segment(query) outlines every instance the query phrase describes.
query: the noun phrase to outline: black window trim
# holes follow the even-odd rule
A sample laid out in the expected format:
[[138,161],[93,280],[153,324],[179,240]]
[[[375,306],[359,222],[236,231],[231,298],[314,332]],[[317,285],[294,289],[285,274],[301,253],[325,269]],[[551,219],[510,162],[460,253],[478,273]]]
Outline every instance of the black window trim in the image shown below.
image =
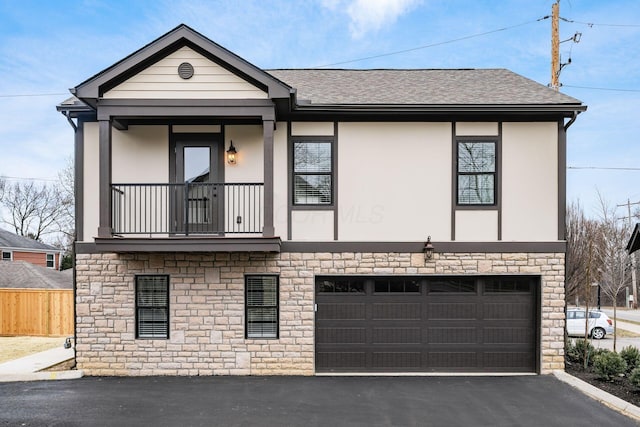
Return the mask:
[[[134,277],[134,288],[135,296],[134,294],[135,310],[135,335],[136,339],[147,340],[168,340],[170,336],[170,275],[166,274],[136,274]],[[166,333],[166,337],[140,337],[139,331],[138,302],[138,277],[166,277],[166,309],[167,313],[166,320],[167,324]]]
[[[11,251],[2,251],[2,261],[12,261],[13,259],[13,252]],[[7,254],[10,256],[6,258],[5,258],[5,254]]]
[[[280,337],[280,324],[281,326],[280,317],[280,274],[271,274],[267,273],[263,274],[258,273],[244,274],[244,315],[245,319],[244,324],[245,328],[244,337],[248,340],[278,340]],[[276,311],[276,332],[275,337],[249,337],[249,322],[248,313],[249,309],[248,300],[248,292],[247,279],[250,277],[276,277],[276,303],[275,307]],[[272,306],[260,306],[263,307],[274,307]]]
[[[500,136],[455,136],[455,157],[453,160],[455,167],[455,177],[454,181],[455,195],[455,203],[456,209],[461,210],[469,209],[470,210],[479,210],[486,209],[491,210],[498,209],[499,203],[499,194],[498,190],[500,185],[500,168],[499,166]],[[459,171],[459,150],[460,144],[466,142],[475,142],[479,143],[484,142],[494,144],[494,172],[471,173]],[[494,179],[493,186],[493,203],[460,203],[459,196],[459,179],[460,175],[493,175]]]
[[[291,193],[290,198],[292,210],[300,209],[309,210],[333,210],[336,202],[335,197],[336,169],[335,136],[310,136],[290,136],[290,142],[289,147],[290,157],[289,164],[291,181],[290,189]],[[330,176],[331,180],[330,195],[331,193],[331,202],[326,204],[295,203],[295,179],[296,175],[305,175],[305,173],[295,173],[295,152],[294,147],[297,142],[329,142],[331,147],[331,172],[313,173],[309,173],[306,175],[325,175]]]

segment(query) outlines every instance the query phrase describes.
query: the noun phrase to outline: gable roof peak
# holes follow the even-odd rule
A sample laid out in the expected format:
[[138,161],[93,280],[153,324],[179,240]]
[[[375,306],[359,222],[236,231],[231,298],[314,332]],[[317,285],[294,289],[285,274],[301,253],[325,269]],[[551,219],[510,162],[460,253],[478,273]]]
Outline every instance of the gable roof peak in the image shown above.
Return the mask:
[[292,92],[291,88],[273,76],[211,40],[187,25],[183,23],[102,71],[81,83],[71,91],[75,96],[92,107],[96,107],[96,101],[105,92],[181,47],[187,46],[197,51],[206,57],[268,92],[270,98],[288,98]]

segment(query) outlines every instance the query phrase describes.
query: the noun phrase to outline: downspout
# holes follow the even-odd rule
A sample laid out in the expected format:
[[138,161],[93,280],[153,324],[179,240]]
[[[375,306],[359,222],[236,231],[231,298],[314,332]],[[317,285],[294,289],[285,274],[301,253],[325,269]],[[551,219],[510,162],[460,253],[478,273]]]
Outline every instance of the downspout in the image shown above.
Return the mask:
[[69,123],[72,127],[75,133],[77,130],[77,126],[72,120],[68,111],[62,111],[62,113],[66,118]]
[[578,111],[574,111],[571,118],[564,126],[565,133],[567,131],[570,126],[574,123],[577,118],[577,117],[580,112]]

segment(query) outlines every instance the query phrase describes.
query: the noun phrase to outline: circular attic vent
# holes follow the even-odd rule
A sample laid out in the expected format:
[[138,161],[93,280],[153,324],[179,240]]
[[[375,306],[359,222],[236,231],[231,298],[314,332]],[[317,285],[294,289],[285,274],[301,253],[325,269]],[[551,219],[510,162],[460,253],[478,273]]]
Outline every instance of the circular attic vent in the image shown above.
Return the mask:
[[181,63],[178,67],[178,73],[181,78],[186,80],[187,79],[191,78],[194,74],[194,70],[193,66],[189,63],[187,62],[183,62],[185,63]]

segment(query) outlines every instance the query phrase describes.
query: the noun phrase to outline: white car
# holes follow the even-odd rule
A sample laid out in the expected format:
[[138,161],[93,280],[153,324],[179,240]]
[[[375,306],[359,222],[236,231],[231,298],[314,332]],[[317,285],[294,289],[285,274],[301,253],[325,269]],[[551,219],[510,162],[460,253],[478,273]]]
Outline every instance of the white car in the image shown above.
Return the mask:
[[[589,311],[589,330],[588,335],[595,339],[603,339],[608,334],[614,334],[613,322],[605,313],[597,310]],[[584,309],[580,308],[572,308],[567,310],[567,318],[566,322],[567,334],[570,336],[584,336],[585,330],[585,322],[586,318]]]

